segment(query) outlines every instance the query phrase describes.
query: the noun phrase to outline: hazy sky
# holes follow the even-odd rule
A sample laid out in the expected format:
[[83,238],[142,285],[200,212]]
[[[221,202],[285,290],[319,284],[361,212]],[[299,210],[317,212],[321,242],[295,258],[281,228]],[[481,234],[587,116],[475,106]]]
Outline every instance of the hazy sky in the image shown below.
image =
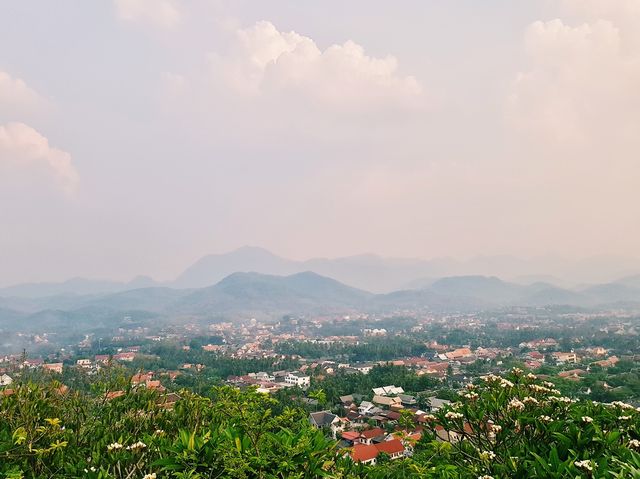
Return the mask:
[[388,256],[438,257],[507,254],[529,257],[551,253],[564,256],[619,255],[637,256],[640,243],[640,0],[325,1],[105,0],[4,0],[0,5],[0,284],[60,279],[78,275],[124,279],[139,273],[169,279],[199,256],[251,243],[295,259],[372,252]]

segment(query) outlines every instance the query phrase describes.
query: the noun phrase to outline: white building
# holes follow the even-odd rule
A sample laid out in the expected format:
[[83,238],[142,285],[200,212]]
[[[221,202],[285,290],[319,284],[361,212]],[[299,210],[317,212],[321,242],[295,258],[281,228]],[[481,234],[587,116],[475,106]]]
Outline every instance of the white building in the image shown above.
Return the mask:
[[310,376],[307,375],[301,372],[291,372],[286,375],[284,379],[285,383],[296,386],[304,388],[310,386]]

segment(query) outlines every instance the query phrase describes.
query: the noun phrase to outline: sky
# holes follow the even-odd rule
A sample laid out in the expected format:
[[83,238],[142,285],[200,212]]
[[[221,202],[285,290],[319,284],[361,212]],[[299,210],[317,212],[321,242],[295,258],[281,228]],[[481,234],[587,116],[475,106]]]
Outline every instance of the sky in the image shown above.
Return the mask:
[[600,256],[639,257],[640,228],[640,0],[484,0],[383,2],[375,0],[304,2],[297,0],[260,2],[241,0],[57,0],[8,0],[0,3],[0,285],[83,276],[124,280],[143,273],[161,280],[172,278],[200,256],[254,244],[293,259],[375,253],[385,256],[426,258],[507,255],[530,258],[552,255],[567,258]]

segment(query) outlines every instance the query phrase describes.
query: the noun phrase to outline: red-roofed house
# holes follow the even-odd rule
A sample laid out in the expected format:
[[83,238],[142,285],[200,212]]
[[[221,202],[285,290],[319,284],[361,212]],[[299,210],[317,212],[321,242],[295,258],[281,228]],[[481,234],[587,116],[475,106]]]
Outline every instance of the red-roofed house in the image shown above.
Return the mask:
[[353,461],[362,463],[367,464],[375,465],[376,459],[379,452],[376,446],[367,444],[356,444],[353,448],[350,455]]

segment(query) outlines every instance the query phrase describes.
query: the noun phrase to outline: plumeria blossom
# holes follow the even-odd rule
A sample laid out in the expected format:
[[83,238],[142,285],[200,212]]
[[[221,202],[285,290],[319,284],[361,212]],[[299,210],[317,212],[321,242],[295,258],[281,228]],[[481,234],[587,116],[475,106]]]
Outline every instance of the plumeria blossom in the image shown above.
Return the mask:
[[156,473],[150,473],[143,476],[143,479],[156,479]]
[[575,461],[574,464],[577,468],[582,469],[588,471],[593,471],[593,467],[590,460],[583,460],[581,461]]
[[496,454],[492,451],[482,451],[479,455],[480,459],[487,461],[493,460],[496,458]]
[[478,479],[494,479],[494,477],[489,475],[481,475],[483,476],[478,476]]
[[147,445],[144,443],[140,441],[137,442],[129,446],[127,446],[127,450],[130,450],[134,452],[138,452],[143,450],[146,449]]
[[117,442],[110,444],[107,447],[108,452],[115,451],[122,449],[124,446],[121,444]]
[[450,411],[446,413],[445,416],[448,419],[460,419],[464,417],[463,414],[451,411]]
[[592,423],[594,419],[588,416],[582,416],[581,420],[585,423]]
[[639,450],[640,448],[640,441],[636,439],[633,439],[629,441],[629,447],[633,449]]
[[513,409],[521,411],[525,409],[525,404],[516,398],[512,398],[507,407],[509,410],[513,410]]

